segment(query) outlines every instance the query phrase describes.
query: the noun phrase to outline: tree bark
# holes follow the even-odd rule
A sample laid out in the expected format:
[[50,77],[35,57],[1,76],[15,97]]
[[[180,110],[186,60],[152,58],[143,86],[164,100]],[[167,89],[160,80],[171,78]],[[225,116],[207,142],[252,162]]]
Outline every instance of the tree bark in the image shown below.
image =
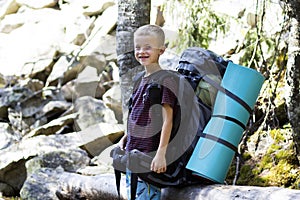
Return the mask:
[[120,81],[122,96],[123,120],[124,124],[126,123],[127,113],[128,112],[127,103],[132,91],[132,80],[134,75],[139,71],[143,70],[143,69],[136,60],[134,56],[133,35],[134,31],[139,27],[146,24],[150,24],[150,17],[151,1],[147,0],[118,0],[118,19],[116,36],[117,44],[117,57],[120,74]]
[[288,47],[288,58],[286,76],[286,99],[288,110],[288,114],[290,122],[292,127],[294,140],[298,158],[298,161],[300,161],[300,101],[300,88],[299,84],[300,78],[300,0],[286,0],[287,5],[288,9],[288,14],[291,22],[290,27],[290,33]]

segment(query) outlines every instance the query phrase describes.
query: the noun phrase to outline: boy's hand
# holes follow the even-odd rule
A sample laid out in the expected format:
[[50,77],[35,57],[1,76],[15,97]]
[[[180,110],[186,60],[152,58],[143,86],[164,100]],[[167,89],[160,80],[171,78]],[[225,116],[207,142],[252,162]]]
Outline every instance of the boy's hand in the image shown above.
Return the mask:
[[123,150],[124,150],[126,145],[127,139],[127,135],[126,134],[124,135],[123,136],[120,140],[117,145]]
[[157,173],[161,173],[165,172],[167,168],[165,156],[158,153],[157,153],[153,159],[151,165],[151,170]]

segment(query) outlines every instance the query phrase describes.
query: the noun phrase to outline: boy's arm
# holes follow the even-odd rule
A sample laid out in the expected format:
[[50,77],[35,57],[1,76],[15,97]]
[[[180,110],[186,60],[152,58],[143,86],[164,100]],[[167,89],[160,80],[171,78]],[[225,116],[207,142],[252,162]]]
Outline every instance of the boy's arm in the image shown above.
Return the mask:
[[120,140],[117,145],[123,150],[125,150],[125,148],[127,140],[127,135],[125,132],[124,134]]
[[151,166],[151,170],[156,172],[158,173],[162,173],[166,171],[167,167],[165,155],[166,155],[167,145],[168,145],[171,134],[172,127],[173,123],[173,111],[172,107],[168,104],[163,104],[162,112],[163,114],[163,122],[162,129],[161,133],[159,146],[156,154],[152,161]]

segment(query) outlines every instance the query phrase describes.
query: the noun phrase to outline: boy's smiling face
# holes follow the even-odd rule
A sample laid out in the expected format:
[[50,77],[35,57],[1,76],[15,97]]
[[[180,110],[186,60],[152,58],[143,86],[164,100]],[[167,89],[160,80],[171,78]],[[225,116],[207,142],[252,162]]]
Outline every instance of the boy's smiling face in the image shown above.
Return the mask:
[[135,57],[142,65],[146,67],[152,64],[157,64],[159,59],[159,57],[164,51],[164,47],[160,45],[157,39],[155,36],[149,35],[139,35],[134,38]]

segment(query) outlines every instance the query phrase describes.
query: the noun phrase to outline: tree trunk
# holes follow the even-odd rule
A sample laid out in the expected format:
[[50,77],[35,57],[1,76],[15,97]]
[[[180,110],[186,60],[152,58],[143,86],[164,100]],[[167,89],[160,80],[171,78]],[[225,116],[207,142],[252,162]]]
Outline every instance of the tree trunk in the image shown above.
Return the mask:
[[299,84],[300,78],[300,30],[299,32],[300,24],[300,0],[286,0],[288,8],[288,13],[291,23],[290,33],[288,47],[288,59],[286,75],[286,99],[288,110],[289,119],[292,127],[294,136],[294,140],[296,147],[298,157],[298,161],[300,161],[300,101],[300,93],[299,95],[300,88]]
[[116,36],[117,44],[117,54],[118,64],[120,72],[120,81],[122,96],[123,119],[124,125],[126,122],[127,114],[128,110],[127,105],[128,100],[132,91],[132,80],[134,75],[139,71],[143,70],[143,69],[136,60],[134,56],[133,35],[134,31],[139,27],[146,24],[150,24],[150,17],[151,1],[147,0],[118,0],[118,20]]

